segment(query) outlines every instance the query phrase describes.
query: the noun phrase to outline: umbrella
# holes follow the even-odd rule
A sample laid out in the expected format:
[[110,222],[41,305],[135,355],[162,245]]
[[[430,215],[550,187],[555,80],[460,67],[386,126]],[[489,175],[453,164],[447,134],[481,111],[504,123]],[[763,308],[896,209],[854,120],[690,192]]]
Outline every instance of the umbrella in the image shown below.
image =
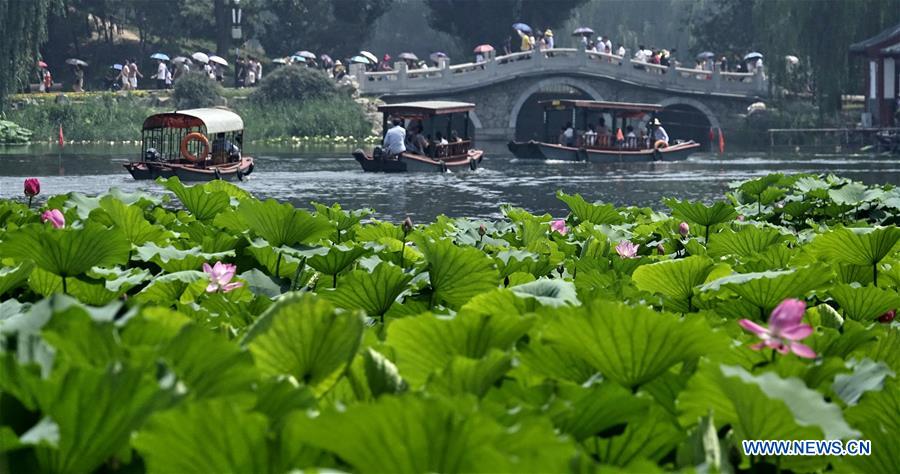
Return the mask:
[[488,44],[483,44],[478,46],[474,49],[475,54],[476,53],[482,54],[494,51],[494,47]]
[[173,58],[172,62],[177,64],[179,63],[183,63],[185,62],[190,64],[192,62],[189,58],[181,56]]
[[709,59],[715,57],[715,53],[708,51],[707,51],[699,53],[696,57],[696,59],[700,60]]
[[88,63],[82,60],[74,58],[71,58],[66,60],[66,64],[80,66],[84,67],[88,66]]
[[333,59],[328,55],[326,54],[324,54],[320,57],[322,64],[328,64],[333,63]]
[[272,60],[272,63],[277,64],[286,64],[289,62],[284,58],[277,58]]
[[409,52],[400,53],[397,57],[400,59],[414,61],[418,61],[419,58],[414,54]]
[[151,56],[151,59],[166,61],[169,61],[170,59],[168,55],[161,53],[156,53]]
[[123,65],[121,64],[115,64],[111,66],[111,68],[117,70],[121,71],[123,69]]
[[229,63],[223,58],[219,56],[213,55],[214,56],[209,56],[208,60],[211,62],[227,67],[229,66]]
[[201,63],[205,64],[209,62],[209,56],[201,52],[197,52],[191,55],[191,57],[195,60]]
[[359,55],[361,56],[355,56],[350,59],[350,62],[353,63],[368,64],[372,64],[372,63],[367,57],[363,56]]
[[573,31],[573,36],[592,36],[595,32],[591,28],[585,27],[580,27]]
[[532,32],[532,28],[528,25],[523,23],[513,23],[512,28],[526,33],[530,33]]
[[307,59],[305,57],[297,55],[293,55],[291,58],[291,61],[295,63],[306,63],[307,61]]
[[742,58],[746,61],[758,59],[762,59],[763,57],[762,53],[756,52],[752,52],[746,55]]
[[799,63],[799,59],[797,56],[791,55],[787,55],[786,57],[785,55],[785,60],[790,64],[795,65]]
[[317,55],[309,51],[304,50],[299,52],[295,53],[295,55],[303,57],[307,59],[313,59],[313,60],[317,59]]
[[42,61],[38,61],[37,64],[38,67],[43,68],[47,68],[48,66],[46,62]]
[[448,54],[441,52],[434,52],[429,56],[432,61],[436,63],[439,62],[440,59],[444,58],[448,58]]
[[372,64],[376,64],[378,61],[377,57],[372,53],[367,51],[361,51],[359,55],[365,58]]

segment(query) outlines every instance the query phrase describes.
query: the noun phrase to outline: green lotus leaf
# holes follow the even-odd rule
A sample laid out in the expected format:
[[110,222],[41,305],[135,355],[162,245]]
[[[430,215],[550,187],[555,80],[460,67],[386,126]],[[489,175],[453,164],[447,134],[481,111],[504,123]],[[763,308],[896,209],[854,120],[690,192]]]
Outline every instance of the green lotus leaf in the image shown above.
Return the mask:
[[577,295],[575,285],[571,282],[555,279],[542,278],[538,280],[510,287],[509,289],[518,296],[524,298],[533,298],[538,301],[541,305],[553,307],[568,305],[580,305]]
[[787,238],[777,230],[770,228],[764,228],[748,225],[736,232],[728,230],[716,234],[716,239],[709,243],[708,250],[709,255],[716,258],[724,256],[734,255],[745,258],[754,256],[763,252],[775,244],[783,241]]
[[209,192],[223,192],[230,197],[240,201],[254,198],[249,192],[233,183],[223,180],[213,180],[202,184],[204,189]]
[[80,367],[91,367],[101,370],[105,369],[116,361],[122,359],[123,351],[118,344],[110,323],[94,321],[82,307],[73,306],[61,311],[56,311],[50,321],[43,327],[42,334],[45,341],[57,351],[55,363],[62,365],[64,359],[68,364]]
[[829,291],[830,294],[840,306],[844,317],[860,321],[872,321],[891,309],[900,308],[900,296],[896,291],[869,286],[861,287],[845,284],[834,285]]
[[290,376],[311,388],[317,395],[321,395],[337,382],[355,354],[362,336],[363,322],[359,313],[340,311],[323,299],[307,294],[288,293],[261,315],[243,338],[242,344],[248,347],[261,374],[269,376]]
[[428,382],[428,389],[436,393],[457,394],[471,393],[478,397],[483,397],[487,391],[497,383],[512,367],[512,356],[496,349],[492,349],[483,358],[477,359],[458,356],[454,356],[444,370],[432,376]]
[[846,418],[851,424],[862,432],[860,439],[870,440],[872,444],[870,456],[848,456],[836,458],[835,463],[837,468],[849,472],[893,472],[900,463],[900,453],[896,434],[900,432],[900,383],[895,379],[890,379],[885,384],[884,388],[880,391],[866,393],[857,405],[849,407],[845,412]]
[[663,295],[669,310],[684,313],[693,311],[693,306],[691,302],[695,292],[695,288],[704,282],[712,270],[714,265],[710,258],[703,256],[693,256],[682,259],[668,260],[638,267],[631,276],[637,287],[642,290]]
[[91,211],[89,219],[107,226],[115,227],[121,230],[125,237],[133,245],[140,245],[146,242],[161,242],[168,233],[162,226],[150,224],[144,216],[144,210],[136,205],[128,205],[110,196],[104,196],[100,201],[99,208]]
[[316,202],[311,203],[318,213],[329,219],[336,227],[339,233],[343,233],[357,225],[366,217],[373,213],[373,209],[364,209],[347,211],[343,210],[340,205],[336,203],[331,206]]
[[48,226],[38,225],[28,225],[7,233],[0,245],[0,255],[23,261],[32,260],[39,268],[63,277],[82,275],[95,266],[114,266],[126,263],[130,249],[130,244],[119,230],[106,228],[89,222],[82,228],[54,229]]
[[731,221],[737,216],[734,207],[718,200],[711,207],[698,202],[679,201],[675,199],[666,199],[665,204],[674,211],[675,216],[706,227]]
[[866,351],[866,356],[877,361],[883,361],[895,372],[900,373],[900,351],[894,350],[900,342],[900,328],[891,325],[889,329],[879,336],[876,344]]
[[[128,446],[130,435],[156,407],[165,402],[166,397],[161,396],[157,383],[140,370],[118,367],[111,367],[105,370],[90,368],[71,368],[57,380],[45,380],[36,395],[41,412],[45,417],[44,426],[51,425],[55,436],[51,439],[36,437],[35,453],[42,472],[91,472],[100,467],[110,457]],[[26,432],[22,441],[31,436]]]
[[169,305],[180,300],[182,295],[188,287],[190,285],[208,278],[205,273],[198,271],[181,271],[156,277],[156,278],[135,296],[136,300],[142,303],[153,303]]
[[884,192],[879,189],[870,189],[864,184],[856,182],[852,182],[838,189],[828,189],[828,196],[836,203],[840,205],[845,205],[856,206],[864,202],[876,200],[882,196]]
[[423,238],[418,241],[417,245],[424,255],[428,266],[429,279],[434,293],[435,302],[442,301],[453,307],[459,307],[476,295],[498,287],[499,276],[492,259],[479,250],[471,247],[465,248],[459,247],[447,240],[432,240]]
[[240,279],[246,282],[248,288],[253,294],[273,298],[277,297],[290,289],[287,285],[283,285],[268,275],[257,269],[254,268],[238,275]]
[[[149,272],[138,268],[133,268],[123,271],[117,268],[109,269],[103,269],[96,267],[83,276],[67,279],[67,292],[83,303],[96,306],[103,306],[119,298],[129,290],[150,278]],[[63,278],[38,268],[33,270],[29,278],[29,285],[36,293],[46,296],[62,291],[63,287]]]
[[829,268],[821,265],[812,265],[791,270],[758,272],[754,273],[737,274],[717,279],[702,286],[700,291],[718,291],[724,288],[732,291],[749,303],[759,308],[759,317],[763,320],[767,319],[768,315],[779,303],[788,298],[802,298],[805,294],[828,284],[833,279],[833,274]]
[[293,427],[287,441],[294,444],[306,443],[335,454],[354,470],[363,473],[383,473],[411,474],[425,472],[562,472],[567,470],[568,462],[574,451],[568,443],[556,437],[548,423],[525,422],[509,432],[490,417],[475,411],[467,400],[406,395],[401,397],[383,397],[369,406],[352,406],[341,412],[328,411],[311,420],[305,413],[294,413],[287,424]]
[[146,463],[148,471],[154,473],[217,473],[268,472],[268,447],[266,442],[267,418],[262,414],[244,410],[238,405],[221,399],[199,401],[182,403],[176,408],[155,414],[137,434],[132,443]]
[[579,194],[569,195],[561,191],[557,191],[557,198],[565,203],[580,222],[589,222],[595,224],[619,224],[623,222],[623,218],[614,205],[610,204],[594,204],[586,202],[584,198]]
[[14,266],[0,268],[0,296],[1,296],[17,288],[27,281],[29,275],[34,268],[34,263],[30,261],[24,261]]
[[522,367],[531,373],[544,379],[557,380],[567,380],[579,384],[583,384],[596,375],[598,371],[589,362],[562,346],[542,342],[537,338],[533,337],[530,342],[518,351],[518,355]]
[[658,462],[685,438],[685,433],[675,422],[674,418],[656,405],[651,405],[641,420],[628,424],[622,434],[608,438],[600,438],[595,446],[597,450],[595,454],[603,464],[625,467],[642,460],[647,460]]
[[254,239],[249,246],[243,248],[245,252],[250,254],[257,262],[263,266],[266,272],[276,278],[294,279],[302,258],[292,255],[293,249],[286,247],[271,247],[264,239]]
[[201,268],[203,263],[214,263],[235,255],[234,251],[229,251],[217,253],[205,253],[198,247],[185,250],[178,249],[172,246],[160,247],[151,241],[136,248],[134,258],[141,261],[154,263],[168,273],[172,273],[191,270],[197,270]]
[[542,331],[542,340],[566,350],[588,362],[606,378],[630,388],[650,381],[674,365],[719,350],[719,338],[712,333],[701,318],[680,319],[671,313],[659,313],[644,307],[631,307],[621,303],[601,301],[590,306],[573,309],[558,310],[557,317],[546,324]]
[[498,252],[495,258],[499,269],[501,278],[505,278],[514,273],[519,272],[526,272],[538,277],[547,275],[554,267],[547,257],[525,250],[515,249],[513,250],[505,250]]
[[356,260],[370,252],[370,250],[364,247],[353,245],[346,245],[341,244],[329,246],[325,249],[326,253],[320,253],[309,257],[305,263],[311,267],[327,275],[337,276],[351,266]]
[[276,247],[305,243],[313,243],[326,236],[331,232],[331,224],[325,217],[312,215],[306,211],[297,209],[288,203],[281,204],[272,199],[263,202],[254,200],[246,200],[241,202],[237,209],[238,213],[253,233],[267,241],[271,246]]
[[[119,202],[126,206],[136,205],[141,209],[145,208],[149,205],[159,205],[162,201],[159,197],[143,192],[127,193],[116,187],[112,187],[104,196],[91,197],[81,193],[69,193],[65,195],[60,195],[48,200],[48,208],[67,209],[74,208],[79,218],[83,220],[88,219],[91,212],[101,207],[101,201],[107,197],[111,200]],[[59,202],[52,202],[58,198]]]
[[388,359],[385,356],[371,348],[367,348],[363,353],[364,368],[368,386],[373,397],[378,397],[385,394],[398,394],[403,392],[407,389],[407,385],[401,376],[396,366]]
[[356,239],[360,242],[369,242],[378,241],[384,238],[391,238],[399,241],[403,239],[403,231],[399,226],[386,222],[377,221],[361,226],[356,232]]
[[177,177],[166,179],[158,177],[157,182],[161,183],[165,188],[173,192],[179,199],[184,206],[197,220],[206,221],[214,219],[217,215],[230,207],[230,198],[228,193],[222,190],[215,190],[205,185],[184,186]]
[[399,297],[405,292],[412,276],[403,272],[399,267],[387,262],[381,262],[372,271],[354,270],[342,276],[336,289],[332,291],[323,291],[321,295],[337,306],[346,309],[361,309],[371,316],[384,316]]
[[558,396],[566,402],[567,410],[555,414],[553,418],[554,423],[561,431],[570,435],[577,441],[581,442],[613,427],[642,417],[650,407],[651,401],[645,398],[639,398],[621,386],[609,383],[604,383],[587,387],[567,384],[560,384]]
[[849,364],[854,370],[849,374],[839,374],[835,376],[832,388],[837,395],[848,405],[856,405],[865,392],[882,390],[886,377],[892,377],[896,375],[884,362],[875,362],[867,358],[860,361],[851,360]]
[[880,227],[878,228],[841,228],[830,231],[815,238],[810,247],[812,251],[829,260],[856,265],[874,265],[894,252],[900,238],[900,229],[893,227]]
[[461,313],[452,319],[442,319],[429,314],[396,320],[388,327],[386,343],[395,350],[395,362],[404,378],[416,389],[426,382],[431,374],[445,370],[457,355],[477,360],[485,357],[493,349],[506,351],[527,332],[534,320],[503,312],[497,312],[489,315],[470,313]]
[[747,180],[741,183],[738,187],[739,190],[749,195],[756,197],[760,196],[764,191],[777,184],[784,178],[784,175],[779,173],[773,173],[759,178]]

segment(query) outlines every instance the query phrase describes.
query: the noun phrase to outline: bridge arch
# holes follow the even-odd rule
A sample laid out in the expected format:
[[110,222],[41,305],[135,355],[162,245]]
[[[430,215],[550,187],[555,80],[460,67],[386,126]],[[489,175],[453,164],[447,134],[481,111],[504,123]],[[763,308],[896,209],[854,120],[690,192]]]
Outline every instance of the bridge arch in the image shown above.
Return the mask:
[[576,78],[566,77],[553,77],[540,80],[534,83],[517,95],[510,112],[508,126],[509,129],[513,135],[517,135],[518,121],[523,108],[533,96],[549,89],[565,87],[579,91],[593,100],[603,100],[602,96],[597,89],[587,82]]
[[657,114],[666,128],[670,138],[691,139],[702,144],[704,148],[709,146],[709,130],[721,128],[721,124],[715,113],[705,104],[697,100],[686,97],[669,97],[659,103],[665,108]]

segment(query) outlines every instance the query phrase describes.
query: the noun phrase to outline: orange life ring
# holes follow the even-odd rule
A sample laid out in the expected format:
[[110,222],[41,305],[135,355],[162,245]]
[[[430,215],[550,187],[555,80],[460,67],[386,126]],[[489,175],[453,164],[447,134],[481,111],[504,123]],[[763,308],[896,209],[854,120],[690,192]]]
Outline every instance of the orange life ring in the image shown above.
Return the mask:
[[657,150],[662,149],[668,147],[668,143],[664,140],[661,140],[661,139],[654,142],[654,149]]
[[191,132],[182,139],[180,146],[180,150],[181,156],[185,159],[193,162],[200,161],[200,158],[190,152],[187,145],[194,140],[200,141],[203,148],[202,156],[204,161],[210,152],[210,143],[207,137],[203,134],[199,132]]

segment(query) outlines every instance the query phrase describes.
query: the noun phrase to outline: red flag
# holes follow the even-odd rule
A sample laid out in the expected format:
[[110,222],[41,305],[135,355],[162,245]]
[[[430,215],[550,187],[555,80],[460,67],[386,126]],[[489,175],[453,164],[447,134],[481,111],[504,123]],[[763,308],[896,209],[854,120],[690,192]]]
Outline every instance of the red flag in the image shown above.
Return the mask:
[[60,147],[64,147],[65,146],[65,142],[63,130],[63,129],[60,123],[59,128],[59,133],[58,142]]
[[719,154],[723,154],[725,150],[725,142],[723,133],[721,128],[718,129],[719,135]]

